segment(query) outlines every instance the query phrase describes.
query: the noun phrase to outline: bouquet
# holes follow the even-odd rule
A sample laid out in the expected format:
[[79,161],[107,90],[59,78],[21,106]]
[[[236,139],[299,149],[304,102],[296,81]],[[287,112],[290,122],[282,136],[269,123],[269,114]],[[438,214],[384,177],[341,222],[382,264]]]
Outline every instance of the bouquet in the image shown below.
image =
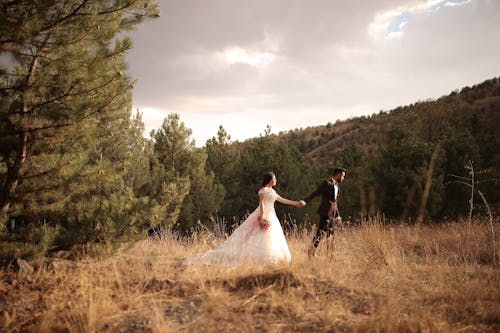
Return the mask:
[[263,217],[260,217],[259,220],[259,224],[260,228],[264,231],[268,230],[270,226],[270,221],[267,219]]

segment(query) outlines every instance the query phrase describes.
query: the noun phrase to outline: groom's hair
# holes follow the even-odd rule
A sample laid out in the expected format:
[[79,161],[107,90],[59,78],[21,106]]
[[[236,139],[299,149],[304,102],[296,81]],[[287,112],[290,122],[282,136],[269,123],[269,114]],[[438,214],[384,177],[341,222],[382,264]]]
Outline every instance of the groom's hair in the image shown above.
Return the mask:
[[333,176],[335,176],[344,172],[346,172],[346,169],[340,167],[336,167],[338,168],[335,168],[333,172]]

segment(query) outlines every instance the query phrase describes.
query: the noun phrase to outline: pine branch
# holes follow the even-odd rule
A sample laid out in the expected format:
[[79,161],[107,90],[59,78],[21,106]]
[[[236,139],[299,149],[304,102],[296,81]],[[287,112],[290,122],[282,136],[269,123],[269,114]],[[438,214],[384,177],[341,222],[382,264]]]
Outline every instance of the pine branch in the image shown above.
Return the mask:
[[133,2],[130,2],[129,4],[122,6],[124,7],[119,7],[115,9],[104,11],[98,12],[99,15],[103,15],[112,14],[120,11],[124,11],[124,10],[133,6]]
[[[73,82],[69,89],[63,94],[46,101],[36,104],[32,106],[28,109],[24,111],[11,111],[6,114],[30,114],[35,112],[42,107],[49,104],[59,102],[67,97],[71,97],[89,95],[111,84],[118,79],[116,75],[109,80],[100,85],[87,90],[80,91],[76,93],[71,93],[71,91],[75,89],[80,82],[80,78],[74,82]],[[22,133],[22,131],[16,133]]]
[[73,122],[61,124],[57,124],[48,126],[36,127],[28,129],[30,130],[20,131],[15,131],[14,133],[18,134],[23,133],[33,133],[50,129],[64,128],[65,127],[73,126],[92,116],[102,112],[105,108],[109,106],[116,98],[116,97],[120,96],[119,94],[115,94],[114,96],[101,107],[94,111],[89,113]]
[[[32,113],[44,106],[53,103],[58,102],[63,99],[72,96],[77,96],[81,94],[71,94],[71,91],[76,87],[79,82],[79,80],[77,81],[71,85],[67,91],[63,94],[41,103],[36,104],[32,106],[26,111],[24,112],[25,114],[30,113]],[[20,113],[18,112],[11,112],[14,113]]]
[[36,174],[25,175],[24,178],[25,179],[30,179],[39,177],[44,176],[55,171],[58,171],[60,168],[65,166],[71,164],[70,162],[66,162],[56,167],[46,170]]
[[493,179],[487,179],[475,182],[478,184],[480,183],[491,182],[500,182],[500,179],[496,178],[491,178]]
[[457,180],[455,181],[451,181],[446,184],[457,183],[462,184],[467,186],[469,187],[473,187],[472,184],[468,183],[464,181],[461,181]]
[[77,15],[78,11],[79,11],[90,1],[88,0],[83,0],[81,4],[76,7],[72,12],[58,20],[59,21],[54,22],[42,29],[39,33],[41,35],[48,33],[53,29],[68,20]]

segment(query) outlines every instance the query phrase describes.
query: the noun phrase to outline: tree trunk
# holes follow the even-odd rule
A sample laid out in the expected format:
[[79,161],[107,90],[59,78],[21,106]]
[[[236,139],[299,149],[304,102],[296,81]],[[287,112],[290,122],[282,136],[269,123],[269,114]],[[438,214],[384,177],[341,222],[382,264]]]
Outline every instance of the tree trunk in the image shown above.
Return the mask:
[[424,190],[422,195],[422,199],[417,219],[417,223],[423,222],[426,211],[426,208],[432,184],[432,178],[436,161],[441,148],[440,142],[435,148],[432,154],[426,176],[426,180]]
[[29,110],[28,106],[29,102],[26,97],[26,92],[30,87],[32,81],[38,64],[38,55],[36,54],[31,62],[29,72],[24,82],[24,89],[22,99],[22,104],[21,108],[23,117],[21,121],[23,131],[18,136],[18,144],[13,157],[7,164],[7,175],[0,194],[0,211],[6,214],[10,207],[11,199],[14,192],[16,191],[20,178],[21,171],[25,163],[27,156],[28,136],[29,138],[27,119],[24,115]]
[[6,213],[10,206],[10,199],[15,191],[19,182],[20,176],[20,172],[26,160],[27,152],[28,136],[29,135],[25,132],[19,135],[19,140],[16,157],[15,157],[13,162],[7,164],[7,176],[0,195],[0,205],[2,213]]

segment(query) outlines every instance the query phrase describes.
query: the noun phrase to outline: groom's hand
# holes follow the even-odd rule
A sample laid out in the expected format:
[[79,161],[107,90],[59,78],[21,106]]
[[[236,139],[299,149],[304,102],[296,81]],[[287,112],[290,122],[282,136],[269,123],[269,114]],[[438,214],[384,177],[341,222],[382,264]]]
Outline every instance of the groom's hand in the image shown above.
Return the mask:
[[299,200],[300,206],[300,207],[304,207],[306,204],[307,203],[303,200]]

